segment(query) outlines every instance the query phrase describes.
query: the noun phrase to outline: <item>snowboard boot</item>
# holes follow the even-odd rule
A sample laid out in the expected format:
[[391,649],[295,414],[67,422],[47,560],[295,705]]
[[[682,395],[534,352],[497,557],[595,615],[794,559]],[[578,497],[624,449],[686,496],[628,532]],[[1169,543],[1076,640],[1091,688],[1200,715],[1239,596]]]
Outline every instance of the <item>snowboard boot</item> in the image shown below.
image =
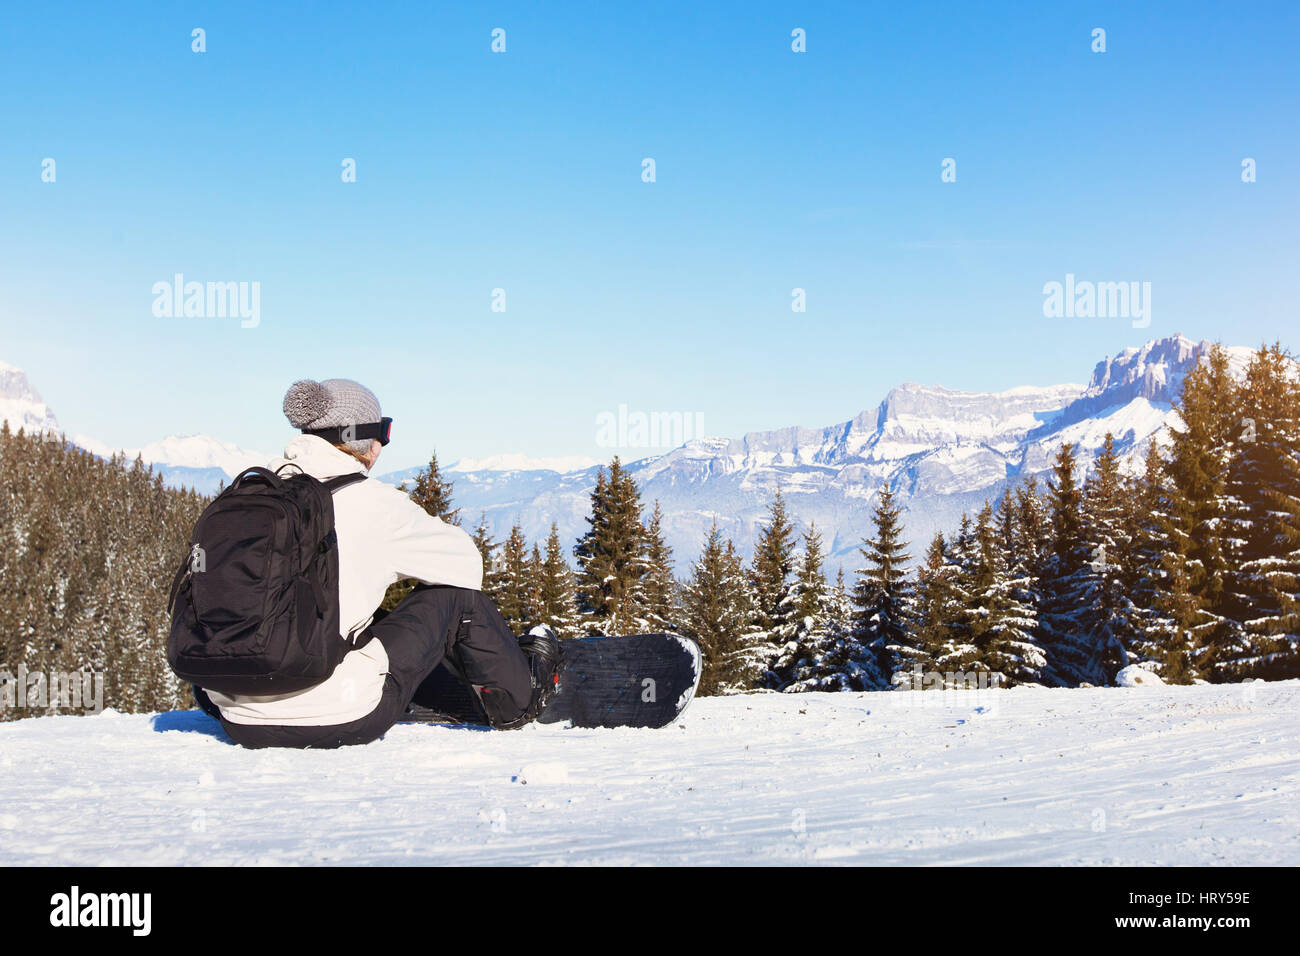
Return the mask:
[[561,643],[549,627],[539,624],[519,639],[519,645],[529,659],[531,680],[531,700],[526,710],[519,718],[502,725],[502,729],[514,729],[536,720],[546,709],[554,699],[558,691],[560,669],[563,656],[563,649]]

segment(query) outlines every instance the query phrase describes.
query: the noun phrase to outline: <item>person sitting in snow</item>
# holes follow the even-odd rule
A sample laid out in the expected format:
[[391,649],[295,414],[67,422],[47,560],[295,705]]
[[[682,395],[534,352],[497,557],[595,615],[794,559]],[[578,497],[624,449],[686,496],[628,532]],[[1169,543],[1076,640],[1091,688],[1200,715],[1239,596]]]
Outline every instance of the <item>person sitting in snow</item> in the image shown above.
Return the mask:
[[[478,550],[467,532],[426,513],[404,493],[379,481],[363,480],[339,489],[333,497],[339,568],[340,635],[355,643],[327,680],[301,691],[264,696],[229,696],[195,686],[196,700],[238,744],[248,747],[326,748],[369,743],[382,736],[414,703],[441,712],[472,713],[495,728],[514,728],[536,719],[555,696],[561,649],[550,629],[538,628],[517,639],[482,589],[483,567]],[[290,466],[321,480],[371,470],[388,438],[388,426],[374,393],[353,380],[296,381],[285,395],[282,408],[292,427],[302,431],[268,467],[273,471]],[[409,577],[420,583],[392,612],[379,609],[390,584]],[[382,438],[344,439],[382,423]]]

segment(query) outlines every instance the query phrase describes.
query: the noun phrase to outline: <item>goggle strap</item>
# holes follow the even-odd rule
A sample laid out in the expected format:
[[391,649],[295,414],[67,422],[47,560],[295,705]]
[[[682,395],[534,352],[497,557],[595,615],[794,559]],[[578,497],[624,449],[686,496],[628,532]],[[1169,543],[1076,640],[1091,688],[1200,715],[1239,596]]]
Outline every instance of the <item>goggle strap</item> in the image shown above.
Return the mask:
[[302,429],[303,434],[319,437],[334,444],[339,444],[357,440],[373,439],[378,440],[384,445],[388,443],[391,431],[392,418],[384,418],[380,422],[343,426],[336,426],[319,429]]

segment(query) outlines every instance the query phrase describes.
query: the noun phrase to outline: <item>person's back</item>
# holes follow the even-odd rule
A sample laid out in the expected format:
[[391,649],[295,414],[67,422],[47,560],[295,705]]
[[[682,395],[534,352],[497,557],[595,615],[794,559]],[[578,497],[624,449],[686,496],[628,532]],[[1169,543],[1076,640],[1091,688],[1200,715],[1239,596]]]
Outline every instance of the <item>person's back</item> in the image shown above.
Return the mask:
[[[443,667],[475,692],[487,723],[506,728],[533,720],[549,700],[558,668],[559,646],[552,636],[529,637],[522,647],[481,590],[483,564],[473,541],[463,530],[426,513],[403,492],[371,479],[341,487],[333,496],[339,567],[340,637],[354,645],[328,679],[303,691],[265,696],[226,695],[195,689],[200,705],[219,718],[232,738],[246,746],[324,747],[369,742],[387,730],[419,695],[421,685]],[[369,471],[387,441],[391,419],[383,419],[376,396],[355,381],[337,380],[295,382],[286,395],[283,409],[291,424],[302,431],[268,467],[284,475],[298,470],[320,480]],[[389,586],[400,578],[413,578],[421,584],[390,614],[378,610]]]

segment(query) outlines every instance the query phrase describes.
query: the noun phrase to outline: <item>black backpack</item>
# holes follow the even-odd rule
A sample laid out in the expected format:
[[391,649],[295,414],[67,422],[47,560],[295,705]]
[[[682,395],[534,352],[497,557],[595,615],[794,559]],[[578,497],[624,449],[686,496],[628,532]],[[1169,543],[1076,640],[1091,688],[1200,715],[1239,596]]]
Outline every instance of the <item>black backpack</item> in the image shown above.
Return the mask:
[[179,678],[225,695],[269,695],[303,690],[328,678],[348,651],[365,643],[347,641],[339,633],[338,560],[332,493],[367,476],[358,472],[321,481],[300,472],[284,476],[264,468],[250,468],[241,473],[203,512],[194,529],[192,548],[176,574],[170,598],[171,627],[168,644],[168,663]]

